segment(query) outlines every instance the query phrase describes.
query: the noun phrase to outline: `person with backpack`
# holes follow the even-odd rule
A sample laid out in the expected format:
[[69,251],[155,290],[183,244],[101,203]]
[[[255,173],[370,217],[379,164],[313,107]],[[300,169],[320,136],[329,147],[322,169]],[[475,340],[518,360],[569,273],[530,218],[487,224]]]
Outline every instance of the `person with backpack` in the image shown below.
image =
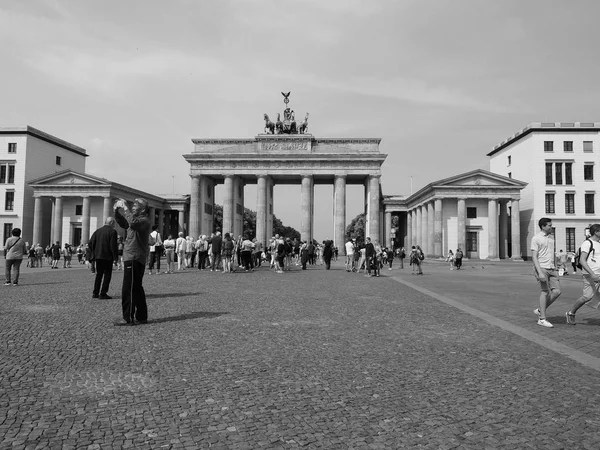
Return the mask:
[[593,300],[596,304],[600,303],[600,255],[596,255],[595,251],[600,248],[600,224],[593,224],[590,228],[590,237],[585,239],[579,250],[579,264],[583,274],[582,280],[583,282],[583,289],[582,296],[577,299],[569,311],[565,312],[566,323],[572,325],[576,325],[575,314],[583,305]]
[[533,237],[531,243],[532,257],[534,265],[534,272],[540,286],[539,308],[536,308],[533,312],[537,315],[538,319],[537,324],[545,327],[552,328],[553,326],[546,318],[546,309],[561,295],[559,278],[555,263],[555,242],[552,236],[552,220],[549,218],[542,218],[538,221],[538,225],[541,231]]

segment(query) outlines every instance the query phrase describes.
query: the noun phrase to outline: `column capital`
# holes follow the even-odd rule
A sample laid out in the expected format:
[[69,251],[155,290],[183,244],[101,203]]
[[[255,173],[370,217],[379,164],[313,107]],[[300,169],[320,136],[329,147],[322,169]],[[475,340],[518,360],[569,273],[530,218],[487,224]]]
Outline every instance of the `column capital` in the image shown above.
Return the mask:
[[380,174],[370,174],[368,175],[370,178],[379,179],[380,179],[382,175]]
[[302,173],[300,174],[302,178],[311,178],[311,179],[313,178],[313,174],[311,173]]
[[346,179],[347,177],[347,175],[345,174],[336,174],[335,177],[335,179]]
[[499,197],[488,197],[488,201],[498,201],[499,199]]

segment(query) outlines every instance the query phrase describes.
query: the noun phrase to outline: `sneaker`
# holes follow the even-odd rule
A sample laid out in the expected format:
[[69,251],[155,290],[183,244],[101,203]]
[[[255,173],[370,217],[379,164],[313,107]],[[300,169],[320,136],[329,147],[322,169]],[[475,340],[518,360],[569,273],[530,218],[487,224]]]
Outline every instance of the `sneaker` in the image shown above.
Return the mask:
[[576,325],[575,316],[576,315],[569,312],[571,311],[567,311],[565,314],[566,319],[566,323],[572,325]]
[[540,316],[540,313],[539,308],[537,308],[533,310],[533,313],[537,315],[539,319]]
[[18,284],[19,283],[15,282],[14,281],[13,286],[18,286]]
[[554,327],[553,326],[549,321],[544,318],[539,318],[537,323],[538,325],[550,328]]

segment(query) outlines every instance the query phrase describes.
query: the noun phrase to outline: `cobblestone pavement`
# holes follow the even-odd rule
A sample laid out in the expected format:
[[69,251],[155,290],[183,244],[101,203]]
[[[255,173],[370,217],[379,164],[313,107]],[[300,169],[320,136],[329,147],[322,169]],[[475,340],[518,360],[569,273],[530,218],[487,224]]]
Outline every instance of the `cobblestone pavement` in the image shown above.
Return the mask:
[[[255,272],[227,274],[190,270],[170,275],[145,275],[144,283],[148,296],[149,324],[130,327],[119,326],[121,272],[114,272],[109,301],[91,299],[93,275],[81,267],[60,270],[24,269],[18,287],[0,285],[0,449],[109,449],[116,448],[183,449],[392,449],[400,448],[461,449],[505,448],[574,449],[600,449],[599,371],[518,334],[521,329],[575,350],[574,345],[594,359],[595,351],[582,344],[598,343],[598,314],[590,309],[578,316],[579,326],[562,325],[562,314],[581,289],[577,281],[565,280],[563,297],[550,310],[549,319],[557,324],[551,331],[535,325],[533,310],[538,294],[527,263],[500,263],[451,272],[441,263],[427,262],[424,276],[410,276],[410,269],[383,271],[379,279],[345,272],[340,262],[327,272],[322,266],[278,275],[263,267]],[[512,325],[513,332],[440,300],[443,296]],[[425,295],[425,288],[439,296]]]

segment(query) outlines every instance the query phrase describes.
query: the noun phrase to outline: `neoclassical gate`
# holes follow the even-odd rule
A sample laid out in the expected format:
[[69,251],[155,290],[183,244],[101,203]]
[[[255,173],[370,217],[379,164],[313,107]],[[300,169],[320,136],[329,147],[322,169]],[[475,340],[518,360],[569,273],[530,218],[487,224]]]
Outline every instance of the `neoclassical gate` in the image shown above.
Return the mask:
[[194,152],[182,156],[190,163],[191,189],[189,231],[192,236],[211,233],[213,229],[214,187],[218,184],[224,184],[225,190],[223,209],[223,232],[232,232],[236,236],[242,234],[244,201],[243,187],[247,184],[257,184],[257,225],[256,236],[259,241],[265,243],[272,233],[274,207],[273,202],[273,186],[279,184],[301,184],[301,239],[313,239],[314,184],[333,184],[334,206],[334,245],[343,248],[346,223],[346,185],[351,184],[365,185],[365,198],[350,200],[364,202],[367,216],[366,233],[375,241],[380,241],[380,188],[381,166],[388,155],[379,152],[380,138],[357,138],[353,139],[317,138],[310,134],[263,134],[247,139],[193,139]]

